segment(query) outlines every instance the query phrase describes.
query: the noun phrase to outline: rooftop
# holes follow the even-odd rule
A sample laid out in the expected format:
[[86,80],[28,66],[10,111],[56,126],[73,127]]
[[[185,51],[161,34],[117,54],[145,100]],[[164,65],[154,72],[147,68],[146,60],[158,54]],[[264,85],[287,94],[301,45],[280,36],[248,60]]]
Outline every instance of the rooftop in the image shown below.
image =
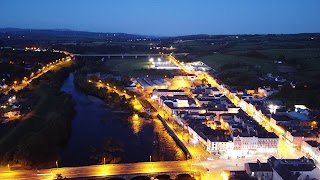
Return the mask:
[[184,90],[177,90],[163,89],[154,89],[154,91],[161,92],[184,92]]
[[272,169],[269,163],[262,163],[258,160],[257,159],[257,163],[247,163],[249,168],[252,171],[250,172],[265,171],[263,172],[270,171],[271,173]]
[[316,141],[304,141],[312,147],[319,147],[320,145],[320,143]]
[[297,171],[299,172],[304,171],[311,171],[315,169],[317,167],[312,159],[308,159],[304,157],[302,157],[299,159],[276,159],[273,155],[272,157],[268,159],[268,162],[273,169],[283,178],[281,179],[296,179],[300,176],[296,177],[295,178],[296,173],[292,173]]

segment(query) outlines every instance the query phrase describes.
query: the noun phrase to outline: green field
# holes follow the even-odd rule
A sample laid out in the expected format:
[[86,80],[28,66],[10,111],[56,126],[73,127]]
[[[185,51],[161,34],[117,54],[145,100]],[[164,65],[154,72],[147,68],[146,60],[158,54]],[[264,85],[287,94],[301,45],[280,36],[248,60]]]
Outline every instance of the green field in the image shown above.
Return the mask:
[[219,70],[220,67],[226,64],[233,63],[233,64],[238,63],[245,63],[249,65],[257,66],[261,66],[261,71],[264,73],[274,73],[276,70],[275,66],[272,60],[267,59],[255,58],[240,56],[229,55],[223,54],[218,54],[214,55],[201,57],[198,58],[198,60],[202,61],[214,69]]
[[150,63],[148,60],[148,58],[136,58],[138,59],[132,58],[123,58],[125,59],[117,58],[113,58],[105,60],[106,68],[112,70],[122,72],[131,72],[131,71],[143,69],[148,68],[150,67]]
[[115,58],[107,59],[105,62],[105,66],[107,70],[115,71],[115,72],[120,74],[122,75],[126,75],[132,77],[138,77],[147,76],[147,75],[152,78],[163,78],[166,76],[172,76],[177,75],[182,73],[181,71],[177,70],[160,70],[150,69],[150,67],[151,63],[150,63],[148,58],[146,57],[144,58],[136,58],[138,59],[132,58],[125,58],[123,59],[119,58]]
[[[281,89],[279,94],[272,98],[282,99],[290,108],[296,103],[304,104],[311,108],[319,109],[319,91],[320,85],[319,81],[320,75],[320,42],[313,40],[309,37],[315,37],[319,38],[318,34],[300,34],[296,35],[267,35],[239,36],[238,39],[227,36],[222,38],[218,37],[215,44],[215,50],[212,45],[216,40],[204,41],[205,40],[186,41],[176,45],[178,52],[189,52],[188,57],[180,58],[184,62],[197,61],[202,61],[217,71],[216,75],[222,82],[240,90],[260,87],[261,86],[271,86],[277,89],[278,85],[275,81],[261,81],[259,77],[268,73],[278,76],[284,77],[288,82],[292,81],[297,82],[296,88],[291,88],[291,86]],[[281,65],[273,62],[280,59],[283,63]],[[220,43],[220,47],[216,46]]]

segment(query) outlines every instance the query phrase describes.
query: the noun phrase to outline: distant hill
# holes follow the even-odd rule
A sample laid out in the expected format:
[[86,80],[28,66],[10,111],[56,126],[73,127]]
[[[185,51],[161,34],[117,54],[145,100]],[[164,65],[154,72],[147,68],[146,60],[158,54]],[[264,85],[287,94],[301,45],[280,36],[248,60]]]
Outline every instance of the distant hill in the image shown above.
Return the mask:
[[98,38],[101,39],[120,40],[134,38],[146,38],[147,36],[131,34],[121,33],[102,33],[94,32],[78,31],[66,29],[30,29],[10,28],[0,28],[0,38],[14,37],[18,36],[19,37],[24,37],[26,40],[30,38],[36,40],[43,39],[45,40],[49,38],[54,38],[58,39],[62,38],[64,40],[75,40],[82,39],[93,40]]

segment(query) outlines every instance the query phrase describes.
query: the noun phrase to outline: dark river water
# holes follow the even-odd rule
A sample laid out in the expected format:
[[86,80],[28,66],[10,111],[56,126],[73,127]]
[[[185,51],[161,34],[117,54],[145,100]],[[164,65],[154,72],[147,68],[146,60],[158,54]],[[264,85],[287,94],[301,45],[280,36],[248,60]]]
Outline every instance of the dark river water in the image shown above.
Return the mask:
[[65,148],[61,150],[59,164],[61,166],[79,166],[97,164],[102,162],[100,154],[104,153],[103,146],[106,138],[114,139],[124,145],[124,152],[120,155],[121,159],[120,163],[141,162],[150,160],[150,154],[152,158],[152,161],[163,160],[181,160],[185,159],[183,152],[178,147],[172,138],[170,137],[161,123],[158,119],[151,120],[147,120],[140,118],[133,118],[128,115],[114,112],[110,109],[106,108],[104,105],[90,97],[74,86],[73,79],[73,74],[71,73],[62,86],[61,90],[71,94],[76,104],[75,107],[76,113],[72,121],[72,129],[69,141]]

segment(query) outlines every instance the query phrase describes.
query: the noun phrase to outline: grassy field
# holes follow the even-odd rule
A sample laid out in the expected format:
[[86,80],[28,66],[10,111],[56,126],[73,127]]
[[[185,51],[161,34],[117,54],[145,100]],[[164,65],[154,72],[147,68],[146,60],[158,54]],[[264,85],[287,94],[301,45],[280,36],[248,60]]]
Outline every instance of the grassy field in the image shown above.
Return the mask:
[[117,58],[110,58],[112,59],[107,59],[105,62],[107,68],[113,70],[122,72],[126,72],[140,69],[144,68],[148,68],[150,64],[148,60],[148,58],[136,58],[138,59],[132,58],[123,58],[125,59]]
[[214,52],[214,51],[223,46],[216,44],[212,44],[211,42],[199,41],[187,41],[177,44],[173,44],[171,45],[178,48],[176,49],[183,49],[183,48],[189,51],[201,51],[199,52],[206,51],[210,51]]
[[[176,46],[179,50],[192,53],[181,60],[186,62],[193,61],[202,61],[216,70],[217,74],[221,81],[237,89],[256,88],[264,85],[277,87],[277,83],[273,81],[263,81],[259,80],[260,75],[270,73],[276,76],[278,75],[287,79],[289,81],[296,81],[297,85],[295,89],[284,90],[276,97],[285,101],[289,107],[296,103],[306,104],[310,108],[319,109],[320,105],[318,101],[319,97],[319,90],[320,84],[318,79],[320,78],[320,45],[319,41],[312,40],[314,36],[320,36],[312,34],[302,34],[298,35],[279,35],[241,36],[237,39],[232,39],[225,37],[221,39],[217,39],[217,44],[225,42],[224,46],[217,48],[216,55],[212,44],[202,40],[194,41],[187,41]],[[275,64],[274,60],[281,60],[284,64]]]
[[143,69],[148,69],[150,66],[150,64],[147,59],[137,59],[133,60],[129,60],[125,61],[127,60],[121,62],[121,63],[116,65],[115,68],[116,70],[121,72],[125,72]]
[[198,58],[198,60],[202,61],[211,67],[217,70],[222,66],[226,64],[233,63],[246,63],[246,64],[255,66],[256,65],[261,66],[261,71],[265,73],[274,73],[276,70],[275,65],[274,65],[272,60],[267,59],[255,58],[240,56],[229,55],[221,54],[215,54],[217,55],[206,56]]
[[[271,49],[257,50],[257,52],[261,53],[264,55],[265,55],[270,59],[276,59],[280,56],[278,55],[283,55],[288,59],[308,59],[313,58],[320,57],[320,49],[318,48],[305,48],[301,49]],[[248,50],[238,50],[234,51],[228,51],[227,54],[237,55],[240,54],[244,54],[248,52]]]
[[156,78],[162,78],[170,75],[175,74],[178,72],[171,70],[158,70],[150,69],[150,62],[149,62],[147,57],[143,58],[136,58],[138,59],[132,58],[127,58],[123,59],[117,58],[112,58],[105,61],[106,68],[110,70],[118,72],[123,75],[127,75],[133,77],[139,77],[148,75],[149,77]]

